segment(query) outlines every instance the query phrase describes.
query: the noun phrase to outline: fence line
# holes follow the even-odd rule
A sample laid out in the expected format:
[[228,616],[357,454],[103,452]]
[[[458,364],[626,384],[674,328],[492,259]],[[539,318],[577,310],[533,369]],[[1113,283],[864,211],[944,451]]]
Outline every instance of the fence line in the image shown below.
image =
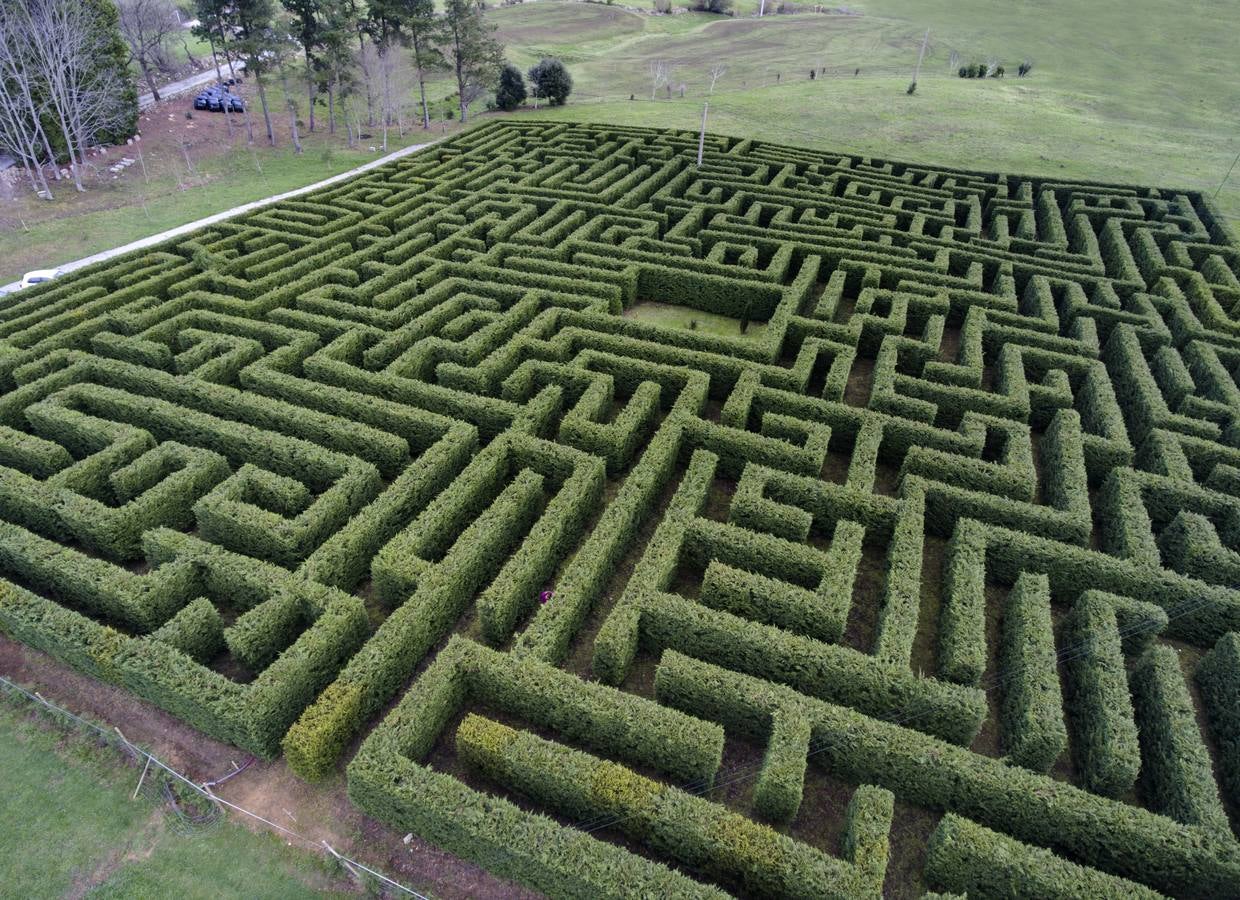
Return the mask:
[[[211,786],[220,784],[248,768],[252,760],[241,766],[234,765],[234,770],[221,778],[199,784],[168,765],[153,754],[128,739],[118,727],[113,726],[112,731],[134,758],[146,760],[134,795],[135,799],[152,764],[217,807],[226,807],[260,822],[284,835],[320,852],[339,863],[357,879],[362,882],[359,870],[418,900],[431,900],[424,895],[355,860],[344,856],[324,841],[317,842],[245,808],[220,797],[211,790]],[[0,687],[45,707],[48,711],[71,720],[81,726],[96,732],[108,741],[114,740],[114,735],[101,725],[81,717],[43,697],[38,691],[30,691],[0,674]]]

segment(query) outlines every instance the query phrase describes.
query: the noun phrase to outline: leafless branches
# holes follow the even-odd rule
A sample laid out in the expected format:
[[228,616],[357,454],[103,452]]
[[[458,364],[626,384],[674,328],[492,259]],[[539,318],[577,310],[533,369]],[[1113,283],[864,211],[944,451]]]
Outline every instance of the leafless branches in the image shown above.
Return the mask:
[[411,96],[417,80],[417,75],[409,60],[398,45],[394,44],[381,48],[372,42],[367,42],[360,51],[359,58],[360,67],[367,80],[367,91],[373,94],[378,103],[382,131],[381,148],[386,153],[390,128],[395,126],[403,138],[404,125],[413,112]]
[[[82,174],[87,149],[100,133],[115,129],[131,115],[132,95],[126,96],[122,74],[108,64],[107,28],[102,27],[94,10],[72,0],[29,0],[14,4],[0,4],[0,114],[3,118],[1,140],[22,158],[28,169],[39,169],[41,163],[57,163],[53,146],[61,148],[68,157],[76,188],[83,191]],[[31,172],[34,189],[49,196],[44,175]]]
[[64,137],[76,186],[82,191],[81,176],[87,148],[98,133],[115,128],[126,116],[118,72],[100,62],[108,53],[106,31],[99,26],[91,9],[72,0],[28,0],[30,26],[29,35],[36,50],[35,67],[48,94]]
[[181,31],[176,11],[170,0],[118,0],[120,30],[129,48],[132,59],[138,64],[156,102],[160,99],[154,71],[162,67],[166,44],[171,37]]
[[662,59],[651,60],[648,66],[648,70],[652,85],[651,100],[655,99],[659,88],[669,84],[674,70],[674,65]]
[[710,70],[710,78],[708,95],[713,94],[713,90],[717,80],[725,74],[727,69],[726,65],[719,63],[715,63]]
[[50,145],[41,125],[42,102],[36,100],[28,68],[30,49],[26,33],[27,21],[15,5],[0,5],[0,147],[10,150],[19,158],[30,178],[32,189],[40,196],[50,200],[53,196],[40,164],[41,159],[51,157]]

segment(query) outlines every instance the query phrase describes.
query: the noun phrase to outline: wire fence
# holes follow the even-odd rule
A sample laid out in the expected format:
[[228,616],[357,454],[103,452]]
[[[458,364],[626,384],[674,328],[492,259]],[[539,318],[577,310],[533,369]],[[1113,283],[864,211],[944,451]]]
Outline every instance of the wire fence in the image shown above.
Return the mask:
[[216,826],[224,819],[226,810],[230,810],[263,824],[288,839],[323,854],[327,860],[339,865],[364,887],[381,886],[418,900],[430,900],[426,896],[376,870],[340,853],[325,840],[316,841],[219,796],[213,789],[245,771],[255,760],[250,759],[218,778],[197,783],[147,750],[128,739],[118,727],[109,728],[77,715],[45,698],[37,691],[32,691],[0,675],[0,692],[24,700],[65,727],[78,730],[112,748],[142,770],[132,796],[135,800],[141,793],[166,805],[174,830],[183,834],[198,833]]

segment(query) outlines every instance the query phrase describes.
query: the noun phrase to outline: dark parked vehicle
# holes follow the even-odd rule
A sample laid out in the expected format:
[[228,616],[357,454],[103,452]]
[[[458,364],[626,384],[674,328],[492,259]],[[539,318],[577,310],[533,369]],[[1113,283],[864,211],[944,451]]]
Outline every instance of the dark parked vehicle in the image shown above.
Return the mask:
[[[245,109],[242,99],[231,92],[227,84],[215,84],[202,91],[195,97],[193,104],[195,110],[207,110],[217,112],[232,112],[243,113]],[[230,78],[229,83],[234,83]]]

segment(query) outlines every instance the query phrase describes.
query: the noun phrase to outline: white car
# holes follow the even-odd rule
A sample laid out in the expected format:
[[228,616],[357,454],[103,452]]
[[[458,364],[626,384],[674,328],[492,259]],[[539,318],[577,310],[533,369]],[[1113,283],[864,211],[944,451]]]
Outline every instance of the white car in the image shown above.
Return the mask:
[[62,273],[59,269],[45,269],[43,270],[34,270],[26,273],[23,277],[20,283],[20,288],[26,288],[30,286],[52,280]]

